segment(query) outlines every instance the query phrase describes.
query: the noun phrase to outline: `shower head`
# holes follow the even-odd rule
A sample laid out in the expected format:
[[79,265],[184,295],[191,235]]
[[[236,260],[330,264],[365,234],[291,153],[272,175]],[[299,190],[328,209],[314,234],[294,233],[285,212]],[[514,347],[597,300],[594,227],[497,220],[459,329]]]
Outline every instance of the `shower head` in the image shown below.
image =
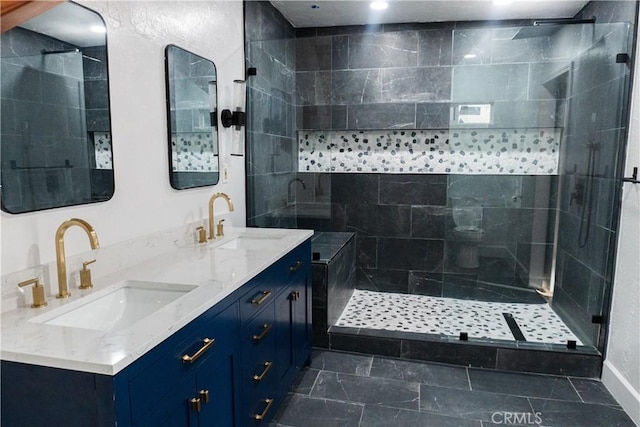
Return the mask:
[[562,28],[562,25],[566,25],[595,23],[595,18],[580,20],[565,18],[567,19],[544,19],[534,20],[531,26],[522,27],[512,38],[512,40],[551,36],[556,32]]
[[73,53],[77,53],[81,54],[83,58],[96,62],[102,62],[101,60],[90,56],[88,56],[81,52],[80,49],[76,48],[70,48],[72,49],[58,50],[50,50],[42,49],[41,52],[42,55],[60,54]]

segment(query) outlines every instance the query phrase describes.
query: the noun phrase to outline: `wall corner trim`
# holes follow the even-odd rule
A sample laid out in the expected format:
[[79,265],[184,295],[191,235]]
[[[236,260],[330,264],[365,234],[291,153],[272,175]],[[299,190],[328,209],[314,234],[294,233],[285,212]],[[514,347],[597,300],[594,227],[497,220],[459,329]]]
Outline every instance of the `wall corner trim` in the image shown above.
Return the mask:
[[618,369],[609,361],[605,359],[603,366],[601,381],[613,396],[637,425],[640,425],[640,392],[634,389]]

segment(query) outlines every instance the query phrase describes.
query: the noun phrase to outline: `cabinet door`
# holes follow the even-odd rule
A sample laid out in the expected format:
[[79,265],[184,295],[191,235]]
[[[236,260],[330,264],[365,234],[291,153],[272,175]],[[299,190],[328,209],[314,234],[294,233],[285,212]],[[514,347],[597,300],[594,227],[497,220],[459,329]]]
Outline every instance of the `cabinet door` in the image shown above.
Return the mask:
[[277,326],[276,332],[276,352],[275,363],[277,370],[279,383],[287,379],[294,365],[293,340],[292,304],[294,296],[292,286],[288,286],[285,290],[280,293],[274,302],[275,303],[276,317],[275,321]]
[[297,282],[292,284],[278,296],[275,302],[276,306],[277,341],[276,350],[276,363],[280,381],[290,382],[297,371],[306,361],[310,353],[311,343],[311,328],[310,291],[308,287],[309,280],[305,277]]
[[136,421],[133,426],[140,427],[144,426],[165,427],[193,427],[196,421],[189,405],[189,399],[193,396],[196,385],[195,379],[193,375],[185,375],[183,379],[172,387],[172,393],[163,399],[156,401],[156,409],[150,412]]
[[293,284],[291,295],[291,320],[292,346],[293,358],[292,362],[296,371],[306,363],[310,353],[312,337],[311,300],[311,279],[307,273],[306,275]]
[[223,353],[209,360],[199,368],[196,379],[197,387],[193,399],[198,402],[190,405],[197,414],[197,425],[203,427],[207,426],[226,427],[231,427],[235,426],[236,399],[234,385],[234,374],[236,367],[233,353]]

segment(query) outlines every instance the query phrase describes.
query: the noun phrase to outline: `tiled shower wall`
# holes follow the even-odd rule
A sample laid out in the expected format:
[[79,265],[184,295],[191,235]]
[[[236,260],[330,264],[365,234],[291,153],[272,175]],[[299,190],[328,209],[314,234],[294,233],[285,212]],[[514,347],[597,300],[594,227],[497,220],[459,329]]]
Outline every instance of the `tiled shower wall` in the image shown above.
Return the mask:
[[[323,218],[312,218],[297,214],[298,225],[357,233],[359,288],[467,298],[540,301],[525,289],[530,285],[539,286],[550,277],[556,181],[552,175],[556,175],[561,129],[554,129],[565,115],[539,76],[556,65],[565,53],[553,51],[549,37],[511,40],[518,28],[475,28],[473,23],[443,23],[307,29],[298,30],[296,72],[299,136],[299,170],[306,187],[296,186],[298,204],[320,204],[330,194],[331,205],[326,205]],[[475,197],[482,205],[485,236],[480,246],[481,268],[468,271],[455,265],[455,255],[461,243],[453,236],[452,206],[459,197]],[[492,103],[493,122],[485,128],[473,129],[452,124],[450,109],[459,103]],[[416,151],[390,153],[394,143],[387,147],[387,153],[376,157],[376,152],[385,150],[376,139],[414,145],[423,133],[444,133]],[[457,145],[470,139],[489,142],[486,150],[474,146],[473,154]],[[533,137],[527,145],[519,138],[526,133],[552,135],[551,141]],[[482,284],[511,285],[509,290],[498,292]],[[366,140],[374,147],[368,150],[357,148]],[[541,158],[538,142],[548,143]],[[315,139],[316,147],[304,146],[309,139]],[[319,135],[331,140],[323,147]],[[506,136],[517,132],[517,143]],[[364,155],[367,161],[374,158],[373,164],[362,165]],[[471,51],[476,57],[465,58]]]
[[289,190],[290,186],[295,184],[296,171],[295,96],[295,33],[293,27],[267,2],[251,1],[244,2],[245,17],[246,62],[248,67],[255,67],[258,75],[248,78],[247,134],[247,224],[265,227],[273,226],[296,228],[295,218],[282,218],[274,213],[294,202],[295,189]]

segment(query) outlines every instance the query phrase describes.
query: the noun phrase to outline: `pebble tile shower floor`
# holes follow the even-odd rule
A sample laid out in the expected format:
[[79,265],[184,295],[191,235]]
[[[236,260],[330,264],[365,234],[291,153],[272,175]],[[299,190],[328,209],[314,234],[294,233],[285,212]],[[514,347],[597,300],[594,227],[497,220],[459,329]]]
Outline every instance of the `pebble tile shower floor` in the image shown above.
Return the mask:
[[580,341],[569,329],[548,304],[504,303],[463,300],[451,298],[356,290],[337,322],[336,326],[434,334],[458,336],[465,331],[470,339],[477,338],[515,341],[516,337],[507,323],[504,314],[511,315],[517,324],[527,342],[566,344],[568,340],[576,341],[576,345],[582,345]]

